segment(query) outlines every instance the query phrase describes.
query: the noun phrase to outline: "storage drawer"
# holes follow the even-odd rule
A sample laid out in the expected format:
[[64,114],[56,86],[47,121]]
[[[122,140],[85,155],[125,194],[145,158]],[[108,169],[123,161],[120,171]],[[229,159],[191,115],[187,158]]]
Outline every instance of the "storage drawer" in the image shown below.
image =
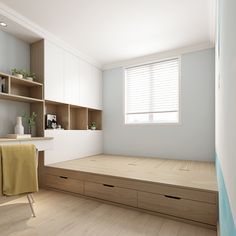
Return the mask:
[[50,175],[46,175],[46,186],[49,187],[62,190],[65,191],[81,194],[83,194],[84,190],[84,186],[83,181],[78,180],[70,178],[66,176],[60,176]]
[[215,204],[211,204],[207,203],[184,199],[172,196],[155,194],[143,192],[138,192],[138,207],[144,209],[174,216],[179,217],[212,225],[216,225],[217,221],[217,207]]
[[135,207],[137,207],[137,191],[118,187],[112,185],[89,182],[85,182],[85,190],[84,188],[85,195],[109,201],[123,204]]

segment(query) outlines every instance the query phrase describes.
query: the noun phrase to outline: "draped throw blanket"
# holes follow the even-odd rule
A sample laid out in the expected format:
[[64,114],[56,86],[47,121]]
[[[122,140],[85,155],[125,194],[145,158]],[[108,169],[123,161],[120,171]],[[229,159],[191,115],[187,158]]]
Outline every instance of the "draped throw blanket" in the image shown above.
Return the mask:
[[34,145],[30,144],[23,144],[25,145],[19,144],[21,145],[4,145],[0,147],[0,189],[3,195],[11,196],[26,193],[30,193],[38,191],[37,166],[36,153],[36,149]]

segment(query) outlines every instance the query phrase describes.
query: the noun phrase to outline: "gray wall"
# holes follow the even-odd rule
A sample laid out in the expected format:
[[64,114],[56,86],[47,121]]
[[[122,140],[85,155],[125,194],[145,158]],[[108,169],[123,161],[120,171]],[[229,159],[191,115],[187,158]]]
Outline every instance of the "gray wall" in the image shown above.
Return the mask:
[[[19,69],[23,69],[28,70],[30,69],[30,45],[16,38],[15,37],[0,30],[0,71],[6,73],[10,73],[10,70],[15,67]],[[4,100],[0,100],[0,136],[4,136],[9,133],[13,132],[15,124],[16,116],[22,116],[25,112],[29,112],[29,104],[17,102],[8,101]]]
[[146,156],[180,159],[199,160],[213,160],[214,156],[214,76],[215,72],[214,61],[214,48],[202,51],[183,55],[181,61],[181,125],[124,125],[124,110],[123,97],[124,93],[123,86],[123,69],[119,68],[108,70],[104,72],[103,77],[104,84],[103,91],[103,102],[104,106],[103,115],[104,143],[104,153],[111,154]]
[[[235,146],[236,138],[236,42],[236,34],[235,25],[236,17],[235,13],[236,5],[236,0],[219,0],[219,24],[217,38],[217,47],[219,44],[220,50],[220,55],[216,54],[216,79],[217,83],[216,90],[216,151],[223,174],[225,184],[234,221],[234,231],[231,230],[231,234],[226,234],[230,228],[230,218],[231,220],[230,211],[226,213],[226,198],[222,198],[222,189],[220,189],[220,197],[223,201],[221,210],[220,212],[222,221],[220,222],[222,227],[222,235],[235,235],[236,231],[236,170],[235,172],[236,164],[236,150]],[[228,227],[227,231],[223,231],[223,226]],[[220,77],[220,83],[218,82]]]

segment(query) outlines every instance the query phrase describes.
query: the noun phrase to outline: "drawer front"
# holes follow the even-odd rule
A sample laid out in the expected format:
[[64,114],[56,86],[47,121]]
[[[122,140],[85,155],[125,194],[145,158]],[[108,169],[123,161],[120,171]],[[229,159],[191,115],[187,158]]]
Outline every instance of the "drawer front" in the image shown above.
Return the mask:
[[196,221],[203,223],[212,225],[216,225],[217,221],[217,206],[214,204],[212,204],[201,202],[178,198],[173,196],[155,194],[143,192],[138,192],[138,207],[144,209],[174,216]]
[[123,204],[135,207],[137,207],[137,191],[118,187],[112,185],[89,182],[85,182],[85,190],[84,188],[85,195],[109,201]]
[[81,181],[63,176],[46,175],[46,186],[49,187],[62,190],[65,191],[81,194],[83,194],[84,190],[84,186],[83,181]]

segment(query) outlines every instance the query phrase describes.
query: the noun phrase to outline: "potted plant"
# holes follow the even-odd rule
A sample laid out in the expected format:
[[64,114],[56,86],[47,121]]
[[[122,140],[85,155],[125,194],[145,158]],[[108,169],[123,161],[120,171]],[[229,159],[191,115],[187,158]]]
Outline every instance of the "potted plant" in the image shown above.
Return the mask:
[[34,111],[31,115],[28,115],[26,112],[23,117],[24,118],[28,125],[29,131],[29,135],[30,133],[33,137],[34,136],[33,134],[33,130],[36,124],[36,119],[37,115]]
[[26,73],[24,70],[20,70],[15,68],[11,70],[13,76],[18,77],[16,78],[23,79],[25,77]]
[[36,79],[36,74],[34,73],[26,73],[25,78],[28,80],[32,81]]
[[91,122],[90,129],[92,130],[96,130],[96,122]]

